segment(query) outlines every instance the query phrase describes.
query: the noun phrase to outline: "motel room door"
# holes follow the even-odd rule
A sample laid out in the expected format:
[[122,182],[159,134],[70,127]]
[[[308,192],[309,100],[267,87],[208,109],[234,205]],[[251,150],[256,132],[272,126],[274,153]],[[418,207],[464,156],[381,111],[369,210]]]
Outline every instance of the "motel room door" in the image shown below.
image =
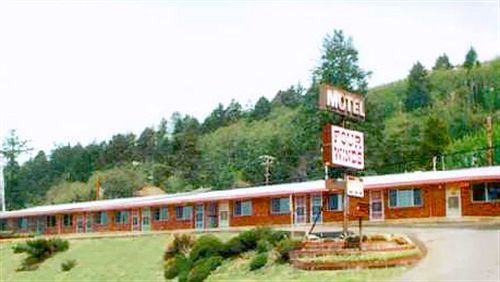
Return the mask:
[[219,204],[219,227],[224,228],[229,227],[229,206],[228,202],[222,202],[220,203]]
[[460,188],[458,187],[447,187],[446,190],[446,216],[449,217],[460,217],[461,215],[461,195]]
[[198,229],[203,229],[204,227],[204,204],[197,204],[195,210],[195,228]]
[[306,196],[296,196],[295,199],[295,215],[294,220],[295,218],[295,224],[298,225],[305,224],[307,219],[306,208]]
[[132,231],[140,231],[139,217],[139,213],[137,209],[133,209],[131,213],[132,221],[132,227],[131,225]]
[[141,223],[142,227],[142,231],[150,231],[151,229],[151,215],[150,208],[142,208],[142,221]]
[[314,223],[315,220],[318,215],[318,217],[317,224],[321,224],[323,219],[322,216],[322,196],[321,194],[311,195],[311,208],[310,219],[310,223]]
[[369,208],[370,216],[370,220],[376,221],[377,220],[383,220],[384,218],[384,210],[383,199],[383,195],[382,191],[370,191],[370,210]]
[[212,202],[207,204],[207,228],[217,228],[218,226],[218,219],[217,204],[216,202]]
[[85,232],[92,232],[92,230],[93,218],[92,213],[86,213],[85,216]]
[[45,217],[39,216],[41,217],[37,217],[36,224],[36,229],[38,234],[43,234],[45,233],[46,223],[46,217]]
[[81,233],[85,232],[85,219],[83,214],[78,214],[76,217],[76,231],[77,233]]

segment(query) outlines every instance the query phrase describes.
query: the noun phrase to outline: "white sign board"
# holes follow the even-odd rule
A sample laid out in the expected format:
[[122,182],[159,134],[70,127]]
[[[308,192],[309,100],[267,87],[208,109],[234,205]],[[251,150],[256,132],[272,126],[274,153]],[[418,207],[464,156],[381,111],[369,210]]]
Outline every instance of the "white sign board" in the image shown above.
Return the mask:
[[331,142],[332,144],[331,150],[332,156],[332,164],[340,166],[353,168],[358,169],[364,169],[364,137],[362,132],[344,129],[344,128],[336,126],[332,126],[331,134],[332,134]]
[[346,185],[347,195],[352,197],[356,197],[363,198],[364,196],[364,187],[362,182],[359,178],[350,176],[346,176]]

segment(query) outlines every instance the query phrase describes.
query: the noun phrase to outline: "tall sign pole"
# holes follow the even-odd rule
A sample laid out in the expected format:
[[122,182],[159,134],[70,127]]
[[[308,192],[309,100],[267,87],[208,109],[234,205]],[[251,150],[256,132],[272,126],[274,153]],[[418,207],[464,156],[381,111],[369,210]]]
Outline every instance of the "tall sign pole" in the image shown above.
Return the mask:
[[[343,198],[343,233],[347,236],[349,221],[349,197],[354,197],[363,198],[364,196],[362,183],[358,179],[354,179],[346,173],[347,169],[354,170],[360,170],[364,169],[364,136],[362,132],[351,130],[345,128],[345,119],[350,119],[356,121],[365,121],[364,95],[353,93],[328,85],[322,85],[320,89],[319,102],[319,106],[320,110],[325,110],[340,115],[342,119],[341,126],[337,126],[328,124],[323,128],[323,159],[325,167],[330,166],[340,171],[343,178],[344,189],[342,190]],[[326,174],[326,186],[342,187],[342,185],[331,185]]]

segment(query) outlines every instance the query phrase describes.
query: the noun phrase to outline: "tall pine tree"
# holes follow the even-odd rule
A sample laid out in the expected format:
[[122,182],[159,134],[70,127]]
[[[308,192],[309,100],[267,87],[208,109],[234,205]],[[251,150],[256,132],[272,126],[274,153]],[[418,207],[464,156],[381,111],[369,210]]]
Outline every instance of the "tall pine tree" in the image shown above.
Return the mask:
[[412,68],[408,77],[407,96],[405,102],[405,106],[407,111],[411,111],[420,108],[425,107],[431,104],[431,100],[430,95],[431,85],[425,67],[418,61]]

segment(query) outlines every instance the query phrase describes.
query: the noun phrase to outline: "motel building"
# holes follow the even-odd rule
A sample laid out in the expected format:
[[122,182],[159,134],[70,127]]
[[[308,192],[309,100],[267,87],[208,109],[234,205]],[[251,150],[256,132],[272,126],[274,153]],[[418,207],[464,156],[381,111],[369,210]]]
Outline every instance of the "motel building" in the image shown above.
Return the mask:
[[[309,226],[318,214],[318,224],[336,223],[340,224],[343,218],[343,206],[342,191],[325,189],[325,180],[313,181],[217,191],[182,193],[42,206],[0,213],[0,229],[21,232],[32,232],[40,234],[56,234],[123,231],[144,231],[190,229],[196,231],[225,229],[232,227],[267,225]],[[441,171],[415,172],[408,173],[363,177],[364,191],[364,199],[350,198],[350,215],[359,200],[369,203],[369,216],[364,220],[381,221],[400,219],[429,218],[454,218],[479,216],[500,217],[500,166]]]

